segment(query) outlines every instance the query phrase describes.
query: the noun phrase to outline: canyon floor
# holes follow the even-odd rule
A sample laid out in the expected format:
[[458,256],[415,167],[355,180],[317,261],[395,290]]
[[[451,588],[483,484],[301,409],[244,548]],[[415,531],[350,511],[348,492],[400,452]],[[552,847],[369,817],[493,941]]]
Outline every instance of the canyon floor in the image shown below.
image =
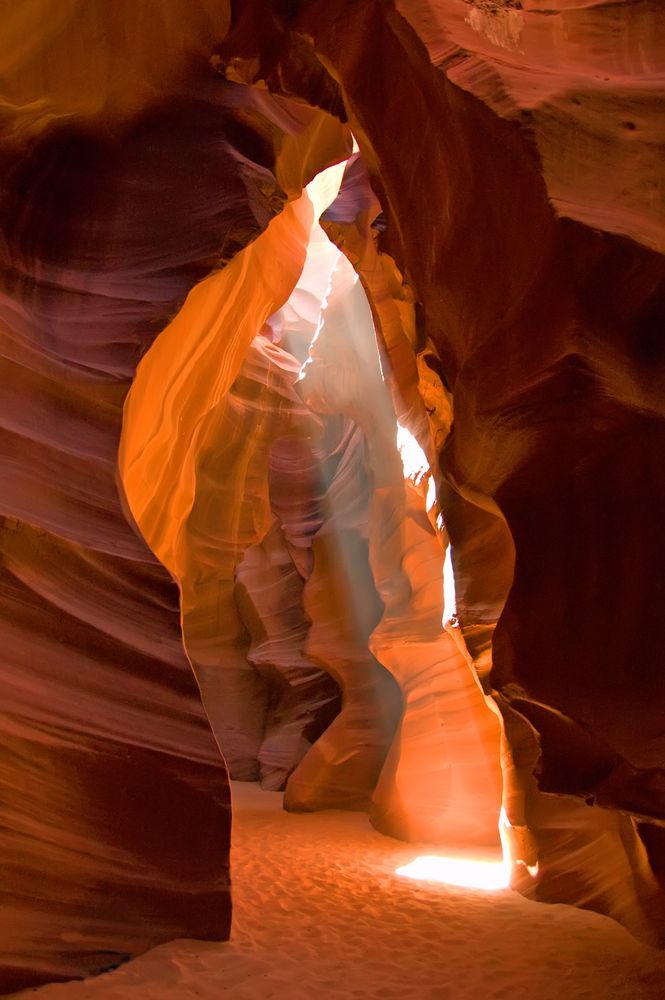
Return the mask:
[[233,867],[234,923],[232,941],[222,944],[182,941],[166,944],[113,971],[93,979],[26,990],[14,996],[54,1000],[220,1000],[324,1000],[328,998],[392,1000],[574,1000],[660,1000],[665,994],[665,955],[642,945],[611,919],[573,908],[532,903],[509,890],[487,892],[416,881],[396,875],[394,869],[436,849],[400,843],[374,832],[364,815],[337,811],[295,816],[281,811],[281,794],[261,792],[256,785],[233,783],[234,817]]

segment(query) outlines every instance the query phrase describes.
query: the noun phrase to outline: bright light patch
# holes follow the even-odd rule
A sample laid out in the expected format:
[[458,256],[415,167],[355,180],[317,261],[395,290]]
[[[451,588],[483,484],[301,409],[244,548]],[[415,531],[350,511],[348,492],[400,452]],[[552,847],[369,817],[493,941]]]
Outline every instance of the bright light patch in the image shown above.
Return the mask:
[[320,217],[323,213],[332,203],[338,195],[347,161],[343,160],[319,172],[306,186],[306,191],[314,207],[313,226],[317,224]]
[[433,476],[430,476],[427,489],[426,502],[426,509],[428,513],[430,512],[437,502],[436,487]]
[[456,593],[454,572],[452,562],[451,546],[449,544],[446,549],[443,572],[444,608],[443,622],[444,624],[456,615]]
[[430,472],[428,460],[422,448],[410,431],[398,422],[396,441],[403,467],[405,479],[410,479],[417,487]]
[[503,861],[494,861],[435,856],[420,856],[410,863],[397,869],[396,874],[414,879],[440,882],[445,884],[489,891],[494,891],[508,888],[510,883],[510,867]]

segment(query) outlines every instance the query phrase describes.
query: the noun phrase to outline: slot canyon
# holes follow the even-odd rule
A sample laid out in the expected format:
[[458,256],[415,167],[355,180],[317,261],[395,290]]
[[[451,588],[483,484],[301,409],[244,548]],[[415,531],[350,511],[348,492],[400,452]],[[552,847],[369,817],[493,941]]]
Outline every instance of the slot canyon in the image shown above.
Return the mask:
[[660,0],[0,0],[0,473],[0,994],[43,1000],[556,1000],[660,1000],[665,994],[665,335],[665,7]]

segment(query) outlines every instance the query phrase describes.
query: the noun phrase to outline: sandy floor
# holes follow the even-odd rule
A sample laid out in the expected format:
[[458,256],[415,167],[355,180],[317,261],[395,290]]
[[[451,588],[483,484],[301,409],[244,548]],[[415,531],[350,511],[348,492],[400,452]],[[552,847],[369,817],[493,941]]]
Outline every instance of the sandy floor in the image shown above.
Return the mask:
[[665,956],[642,946],[612,920],[571,908],[530,903],[508,890],[488,893],[414,881],[394,875],[395,868],[429,851],[395,842],[374,832],[363,815],[337,812],[292,816],[280,811],[281,794],[260,792],[254,785],[234,785],[234,940],[223,945],[184,941],[167,944],[110,973],[92,980],[44,987],[15,995],[46,1000],[203,1000],[323,1000],[327,998],[397,1000],[633,1000],[665,998]]

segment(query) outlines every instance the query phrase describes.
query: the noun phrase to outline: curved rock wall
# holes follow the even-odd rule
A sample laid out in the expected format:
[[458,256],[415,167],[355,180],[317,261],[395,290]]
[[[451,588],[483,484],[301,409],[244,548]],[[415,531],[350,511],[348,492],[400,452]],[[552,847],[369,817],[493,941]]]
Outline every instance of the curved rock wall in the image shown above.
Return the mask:
[[[96,971],[169,936],[224,936],[228,930],[228,791],[225,771],[182,649],[180,623],[215,735],[235,774],[286,788],[289,808],[372,805],[375,823],[401,836],[485,837],[498,802],[498,726],[470,664],[502,709],[506,824],[523,892],[607,911],[650,941],[661,918],[665,773],[660,674],[663,538],[663,135],[659,127],[664,23],[657,0],[612,3],[527,0],[310,0],[297,4],[183,2],[41,2],[6,11],[0,81],[2,450],[0,634],[4,644],[1,778],[4,803],[0,983],[6,988]],[[335,333],[335,283],[300,277],[316,222],[336,196],[343,168],[309,179],[350,154],[349,120],[361,152],[322,223],[356,268],[368,297],[390,399],[378,372],[375,341],[344,313]],[[447,534],[452,540],[460,627],[442,628],[441,565]],[[405,474],[386,426],[395,419],[420,447],[427,476]],[[437,724],[463,702],[466,728],[441,727],[440,755],[430,768],[422,764]],[[296,374],[317,323],[321,337],[297,390]],[[338,348],[319,366],[332,328]],[[131,526],[125,498],[152,553]],[[329,290],[327,329],[318,305]],[[431,477],[439,507],[424,496]]]
[[[449,508],[461,597],[462,626],[482,673],[489,671],[489,644],[500,609],[508,597],[495,636],[491,684],[527,718],[534,750],[525,779],[540,755],[540,788],[662,823],[662,690],[655,667],[660,652],[662,463],[663,425],[662,353],[658,346],[663,307],[662,133],[655,110],[662,98],[662,19],[654,2],[579,5],[445,0],[324,4],[306,3],[255,41],[256,55],[244,78],[295,91],[312,101],[312,74],[299,84],[297,57],[304,39],[337,85],[381,205],[380,246],[394,258],[421,305],[415,352],[427,351],[454,401],[454,424],[441,452],[443,513]],[[222,69],[236,45],[247,50],[253,4],[238,10],[220,54]],[[634,821],[613,836],[618,852],[631,839],[630,864],[643,869]],[[559,879],[560,898],[590,905],[587,890]],[[588,822],[562,802],[562,824],[576,830]],[[662,868],[658,836],[646,837],[653,864]],[[606,895],[616,898],[634,891],[627,878]],[[597,769],[589,768],[579,747],[592,747]],[[539,704],[551,708],[546,726]],[[648,897],[656,886],[647,869]]]
[[[189,178],[168,169],[181,158],[180,114],[159,112],[131,125],[115,142],[72,124],[54,124],[34,140],[30,159],[21,158],[8,139],[3,148],[7,169],[3,202],[2,395],[2,581],[3,705],[1,718],[3,807],[0,981],[5,989],[100,970],[160,941],[182,935],[225,938],[229,929],[228,852],[230,817],[226,773],[213,741],[181,646],[177,590],[124,516],[116,482],[115,463],[125,395],[139,356],[203,265],[201,242],[213,252],[224,217],[180,246],[176,271],[163,249],[170,222],[162,204],[179,197]],[[209,186],[229,162],[220,139],[207,164]],[[150,196],[156,173],[163,179],[160,199]],[[237,182],[236,195],[244,201],[244,184]],[[149,136],[155,152],[145,152]]]
[[411,472],[414,482],[405,477],[412,456],[400,457],[397,419],[387,380],[393,358],[385,357],[381,368],[373,322],[363,288],[346,259],[341,257],[334,271],[316,337],[302,375],[301,392],[313,409],[343,413],[356,420],[365,434],[371,498],[367,515],[369,565],[382,606],[368,640],[373,655],[397,680],[405,707],[389,754],[372,795],[371,821],[385,832],[408,839],[452,845],[497,843],[502,781],[499,760],[500,724],[486,703],[468,658],[451,630],[443,629],[443,548],[428,518],[424,492],[414,484],[430,472],[423,454],[424,467]]
[[[300,142],[316,113],[215,78],[207,59],[229,22],[224,4],[201,4],[194,10],[156,4],[87,5],[73,1],[11,10],[4,21],[0,159],[2,163],[0,340],[2,452],[0,634],[2,641],[1,785],[0,990],[84,975],[107,968],[163,940],[179,937],[226,938],[230,922],[228,867],[230,816],[227,775],[182,647],[178,590],[134,528],[118,489],[116,467],[123,403],[138,362],[179,307],[191,286],[257,236],[290,195],[333,154],[341,128],[311,128],[317,142]],[[291,138],[299,154],[282,155]]]

